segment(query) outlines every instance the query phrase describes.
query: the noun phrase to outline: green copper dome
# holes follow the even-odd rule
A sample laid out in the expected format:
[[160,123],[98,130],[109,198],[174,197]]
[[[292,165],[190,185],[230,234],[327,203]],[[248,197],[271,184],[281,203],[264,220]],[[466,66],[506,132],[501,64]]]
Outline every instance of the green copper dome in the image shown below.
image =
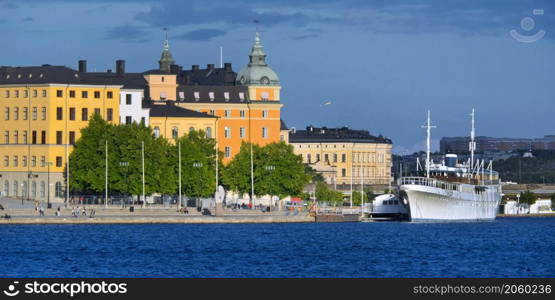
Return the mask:
[[248,65],[238,73],[236,80],[237,83],[241,85],[279,85],[279,79],[276,73],[270,68],[268,66],[265,61],[266,57],[263,47],[260,41],[259,33],[257,31],[255,38],[255,42],[249,55],[250,61]]

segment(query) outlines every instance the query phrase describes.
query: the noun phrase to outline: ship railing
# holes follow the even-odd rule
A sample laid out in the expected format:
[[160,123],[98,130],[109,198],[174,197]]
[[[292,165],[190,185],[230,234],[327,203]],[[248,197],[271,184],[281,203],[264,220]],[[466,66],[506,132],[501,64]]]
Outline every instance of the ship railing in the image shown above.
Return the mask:
[[[417,185],[422,185],[430,187],[434,187],[443,189],[447,190],[460,191],[460,183],[453,182],[449,181],[445,181],[434,178],[420,177],[403,177],[398,180],[400,185],[410,184]],[[499,185],[499,180],[482,180],[475,181],[471,184],[484,186],[489,185]]]

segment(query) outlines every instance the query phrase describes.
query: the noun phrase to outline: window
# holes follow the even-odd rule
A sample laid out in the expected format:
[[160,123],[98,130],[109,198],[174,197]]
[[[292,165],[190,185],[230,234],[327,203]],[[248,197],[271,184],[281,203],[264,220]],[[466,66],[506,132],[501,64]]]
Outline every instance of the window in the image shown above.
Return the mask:
[[262,138],[268,138],[268,128],[264,127],[262,129]]
[[262,116],[263,118],[267,118],[268,116],[268,111],[267,110],[263,110],[262,112]]
[[311,163],[311,154],[307,154],[307,163]]
[[107,121],[112,121],[113,119],[113,109],[109,108],[107,110]]
[[63,108],[61,107],[57,107],[56,113],[57,117],[57,120],[62,120],[63,118]]
[[47,91],[43,89],[42,92],[42,97],[47,97]]
[[36,198],[36,183],[34,180],[31,185],[31,198]]
[[7,90],[5,92],[5,97],[8,98],[10,97],[10,92],[11,91]]
[[210,101],[214,101],[215,95],[214,97],[214,92],[209,92],[209,95]]
[[55,197],[62,198],[64,197],[64,195],[61,182],[56,182],[55,187]]
[[14,181],[13,184],[13,194],[14,196],[18,196],[18,181]]
[[269,95],[268,92],[262,92],[261,96],[262,100],[267,100],[269,99]]
[[227,138],[231,138],[231,128],[229,127],[225,127],[224,130],[224,137]]
[[167,97],[167,93],[165,92],[160,92],[160,100],[166,100]]
[[44,131],[41,131],[41,144],[46,144],[46,131],[42,130]]
[[19,90],[15,90],[14,93],[15,98],[19,98]]
[[7,196],[9,195],[9,182],[6,180],[4,183],[4,195]]
[[27,120],[28,118],[28,109],[29,108],[25,107],[23,109],[23,120]]
[[34,98],[38,97],[38,91],[37,90],[33,90],[33,97],[36,97]]
[[224,99],[227,101],[229,101],[229,92],[224,92]]
[[19,135],[18,134],[18,130],[15,130],[13,136],[13,140],[14,144],[18,144],[18,139]]
[[126,116],[125,119],[125,124],[132,124],[132,116]]
[[18,157],[17,155],[13,157],[13,166],[16,167],[18,166]]
[[346,169],[344,168],[342,168],[342,177],[346,177]]
[[320,154],[316,154],[316,162],[319,162],[320,160]]
[[226,110],[224,111],[224,115],[226,118],[230,118],[231,116],[231,110]]
[[35,167],[36,165],[36,156],[32,156],[31,159],[31,167]]
[[69,92],[69,97],[71,98],[75,98],[75,91],[71,90]]
[[173,139],[177,139],[178,137],[178,129],[177,127],[173,127],[172,130],[172,137]]
[[45,186],[46,186],[44,181],[41,181],[40,186],[40,197],[43,198],[45,197]]
[[56,93],[56,97],[60,98],[63,97],[63,90],[57,90]]
[[75,109],[74,107],[70,107],[69,116],[69,120],[75,120]]
[[141,123],[146,125],[146,121],[145,117],[141,117]]
[[132,105],[132,95],[130,94],[126,94],[126,105]]
[[100,97],[100,91],[94,91],[94,98],[99,99]]
[[5,132],[4,138],[5,136],[4,141],[5,144],[9,144],[9,131],[5,131]]
[[88,121],[88,108],[82,108],[82,121]]
[[195,131],[194,127],[190,127],[189,129],[189,133],[194,132]]
[[23,131],[23,144],[27,144],[28,143],[27,136],[27,131],[25,131],[27,130]]
[[88,91],[82,91],[82,92],[81,95],[82,93],[82,98],[88,98]]
[[56,131],[56,144],[61,145],[62,143],[62,131]]
[[179,99],[181,100],[185,100],[185,95],[183,91],[180,91],[179,94]]
[[346,162],[346,154],[342,154],[342,158],[341,159],[343,163]]
[[15,107],[13,112],[13,116],[14,120],[18,120],[19,118],[19,108],[17,107]]
[[62,167],[62,157],[60,156],[56,156],[56,167]]
[[26,198],[27,196],[27,192],[28,190],[27,181],[23,181],[22,184],[22,198]]
[[245,127],[240,127],[240,138],[245,138],[246,132],[246,131]]
[[336,163],[338,158],[337,154],[334,153],[333,156],[333,162]]
[[9,165],[9,156],[4,156],[4,167],[8,167]]
[[108,99],[112,99],[113,97],[113,92],[112,91],[108,91],[107,93],[107,97]]
[[245,111],[244,110],[240,110],[240,116],[241,118],[245,118]]
[[159,127],[155,127],[154,130],[154,134],[155,138],[159,138],[160,136],[160,129]]
[[47,109],[46,107],[42,107],[41,112],[41,118],[42,120],[46,120],[47,113]]
[[162,75],[161,80],[161,82],[165,82],[165,79]]
[[197,91],[194,92],[194,97],[196,101],[198,101],[200,97],[200,93]]
[[96,114],[100,116],[101,112],[100,108],[95,108],[94,110],[94,114]]
[[9,120],[10,116],[9,118],[10,114],[10,109],[11,108],[7,107],[5,109],[5,120]]
[[224,154],[225,152],[224,156],[225,154],[225,158],[227,158],[231,157],[231,147],[226,146],[225,149]]
[[37,131],[33,130],[32,133],[32,144],[37,144]]
[[245,98],[245,96],[244,92],[239,92],[239,97],[242,102]]
[[37,111],[38,113],[37,107],[33,107],[32,112],[32,120],[37,120]]
[[211,127],[207,127],[205,131],[206,137],[208,138],[212,138],[212,131]]
[[29,93],[28,90],[25,90],[23,91],[24,93],[23,92],[24,98],[28,98],[29,97]]
[[75,133],[74,131],[70,131],[69,134],[69,144],[71,145],[75,145]]
[[41,162],[40,166],[42,167],[46,167],[45,166],[46,159],[45,156],[41,156]]

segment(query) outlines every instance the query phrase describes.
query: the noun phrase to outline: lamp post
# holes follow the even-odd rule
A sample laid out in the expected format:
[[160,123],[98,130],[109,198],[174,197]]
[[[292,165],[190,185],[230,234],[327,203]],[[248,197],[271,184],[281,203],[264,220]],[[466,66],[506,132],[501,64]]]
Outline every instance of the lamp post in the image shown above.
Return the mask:
[[[203,167],[203,163],[201,162],[195,162],[194,164],[193,162],[193,167],[199,169]],[[198,200],[200,197],[200,192],[197,196],[196,205],[197,209],[199,205]]]
[[52,164],[52,162],[46,162],[44,163],[47,167],[47,184],[48,188],[47,197],[47,208],[50,208],[50,174],[50,167]]
[[520,212],[520,207],[519,200],[521,195],[520,194],[520,193],[516,195],[517,199],[517,214],[521,213]]
[[[128,187],[128,180],[127,182],[128,174],[128,170],[129,162],[123,161],[118,164],[122,167],[125,167],[126,169],[125,175],[126,193],[127,193]],[[127,194],[126,196],[123,201],[124,203],[122,204],[125,204],[126,199],[127,201]]]
[[[275,166],[273,165],[266,165],[265,168],[267,171],[272,172],[275,170]],[[271,198],[273,198],[271,194],[270,195],[270,199],[269,203],[270,203],[269,207],[271,208],[272,207],[272,203],[273,199]]]

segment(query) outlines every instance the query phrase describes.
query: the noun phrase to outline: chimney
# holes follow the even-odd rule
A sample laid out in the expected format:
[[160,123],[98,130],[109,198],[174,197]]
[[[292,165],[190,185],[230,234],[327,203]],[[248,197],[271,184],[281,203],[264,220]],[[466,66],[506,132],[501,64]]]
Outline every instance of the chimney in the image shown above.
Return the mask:
[[226,72],[231,72],[232,70],[231,63],[224,63],[224,68]]
[[192,71],[198,71],[199,69],[199,65],[192,65]]
[[79,72],[83,73],[87,72],[87,61],[85,60],[79,60],[78,62],[78,66]]
[[116,72],[117,74],[121,74],[125,73],[125,60],[116,60]]
[[214,68],[214,64],[207,64],[207,69],[209,70],[213,70]]
[[111,69],[107,69],[107,73],[112,73],[112,70]]

